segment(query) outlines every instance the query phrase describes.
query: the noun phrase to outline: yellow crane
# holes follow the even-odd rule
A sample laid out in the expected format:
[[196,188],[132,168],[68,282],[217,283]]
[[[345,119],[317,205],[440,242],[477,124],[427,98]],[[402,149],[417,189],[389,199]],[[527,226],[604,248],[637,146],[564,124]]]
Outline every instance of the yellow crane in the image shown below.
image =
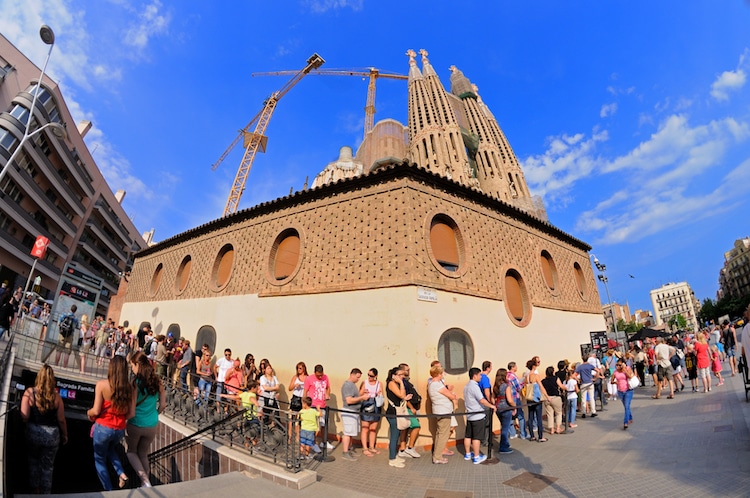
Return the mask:
[[[244,154],[238,170],[224,210],[223,216],[235,213],[238,208],[240,199],[245,189],[246,182],[255,157],[259,150],[265,153],[267,142],[265,132],[271,117],[279,100],[305,76],[322,65],[326,61],[315,52],[306,62],[306,66],[301,70],[289,73],[294,75],[281,89],[275,92],[265,100],[263,109],[241,130],[236,138],[213,165],[211,169],[215,170],[240,141],[243,140]],[[256,125],[253,131],[249,132],[252,125]]]
[[[364,133],[365,135],[374,128],[375,103],[376,83],[377,78],[382,78],[402,80],[408,80],[408,76],[394,73],[384,73],[375,68],[367,68],[366,70],[352,69],[313,70],[309,74],[318,75],[343,76],[350,76],[369,77],[367,100],[365,110],[365,118]],[[273,72],[260,72],[252,73],[252,77],[259,76],[278,76],[294,74],[294,71],[277,71]]]

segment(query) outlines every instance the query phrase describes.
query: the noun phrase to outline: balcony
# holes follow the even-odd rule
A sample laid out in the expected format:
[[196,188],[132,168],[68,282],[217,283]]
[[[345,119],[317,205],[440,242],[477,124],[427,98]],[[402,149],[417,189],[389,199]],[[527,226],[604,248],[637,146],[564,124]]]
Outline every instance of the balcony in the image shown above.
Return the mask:
[[75,237],[76,232],[76,228],[72,222],[66,218],[53,202],[47,197],[27,171],[19,168],[15,165],[8,170],[9,174],[17,184],[31,200],[33,200],[43,213],[50,219],[64,232],[71,238]]
[[79,240],[79,246],[83,248],[86,252],[92,256],[103,266],[109,270],[112,274],[116,275],[122,270],[114,264],[111,260],[104,252],[100,250],[88,241],[83,240]]
[[121,222],[111,209],[101,197],[96,202],[94,207],[102,216],[122,239],[124,243],[123,245],[127,247],[131,245],[132,241],[127,231],[123,226]]
[[[29,254],[30,248],[26,247],[12,236],[4,231],[0,231],[0,239],[3,250],[8,252],[12,256],[17,259],[26,263],[30,266],[33,262],[33,257]],[[60,278],[61,270],[44,260],[38,260],[35,270],[42,273],[48,277],[56,281]]]
[[[21,228],[34,237],[38,235],[42,235],[46,237],[50,240],[48,250],[52,250],[64,259],[66,259],[68,254],[68,248],[54,238],[48,231],[44,229],[25,211],[15,202],[8,198],[5,194],[0,192],[0,210],[9,214],[12,218]],[[31,247],[25,249],[27,256]]]
[[118,245],[105,231],[96,219],[90,217],[86,223],[86,227],[90,229],[92,233],[104,243],[105,243],[115,256],[124,261],[128,259],[128,256],[122,246]]

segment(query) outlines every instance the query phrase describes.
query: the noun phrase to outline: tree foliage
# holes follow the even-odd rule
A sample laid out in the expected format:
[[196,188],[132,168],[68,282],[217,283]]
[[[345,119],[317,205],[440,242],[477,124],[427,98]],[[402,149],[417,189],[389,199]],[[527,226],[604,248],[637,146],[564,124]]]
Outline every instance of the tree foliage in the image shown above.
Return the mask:
[[682,314],[678,314],[671,317],[668,322],[670,329],[675,330],[685,330],[687,326],[687,320]]
[[750,303],[750,293],[741,297],[726,296],[719,300],[715,301],[709,298],[704,299],[700,310],[698,314],[702,324],[709,322],[717,323],[720,316],[729,315],[730,319],[735,319],[741,317],[744,311]]

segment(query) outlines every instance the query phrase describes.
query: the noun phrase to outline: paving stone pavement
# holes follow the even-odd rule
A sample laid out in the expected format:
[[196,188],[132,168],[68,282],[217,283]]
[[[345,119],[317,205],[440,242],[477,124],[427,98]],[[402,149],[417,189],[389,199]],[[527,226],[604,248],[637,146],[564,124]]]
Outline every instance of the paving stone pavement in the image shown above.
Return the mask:
[[[750,497],[750,403],[746,403],[742,376],[727,376],[724,386],[714,386],[709,393],[692,393],[689,386],[673,399],[651,399],[654,387],[637,388],[632,404],[634,423],[628,430],[623,430],[623,408],[619,401],[610,402],[597,418],[578,419],[575,433],[549,436],[546,443],[512,440],[513,454],[500,456],[499,463],[491,465],[472,465],[457,451],[447,465],[433,465],[428,452],[418,459],[407,459],[405,469],[392,468],[387,465],[387,450],[371,459],[362,455],[354,462],[341,459],[339,447],[332,452],[334,462],[315,462],[310,467],[318,472],[319,483],[328,485],[329,496],[354,492],[375,496],[421,498],[431,495],[427,489],[464,492],[455,496],[494,497],[681,497]],[[503,483],[526,472],[543,475],[555,481],[537,492],[526,491]],[[314,485],[299,493],[303,496],[315,496]]]

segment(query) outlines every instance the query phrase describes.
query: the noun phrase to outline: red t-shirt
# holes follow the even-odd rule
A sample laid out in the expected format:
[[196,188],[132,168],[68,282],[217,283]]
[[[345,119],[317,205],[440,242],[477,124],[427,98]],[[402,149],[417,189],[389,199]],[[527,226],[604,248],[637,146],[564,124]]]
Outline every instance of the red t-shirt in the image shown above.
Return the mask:
[[695,342],[695,349],[697,357],[697,368],[709,368],[710,364],[709,345],[699,342]]

